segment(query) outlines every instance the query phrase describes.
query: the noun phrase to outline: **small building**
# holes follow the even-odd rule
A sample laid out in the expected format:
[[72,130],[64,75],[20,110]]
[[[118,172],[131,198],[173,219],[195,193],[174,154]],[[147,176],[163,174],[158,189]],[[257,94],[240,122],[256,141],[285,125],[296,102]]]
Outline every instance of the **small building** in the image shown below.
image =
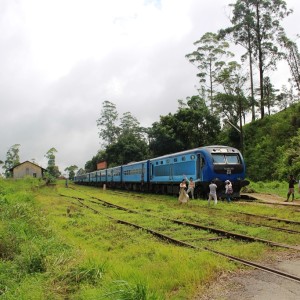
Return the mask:
[[17,179],[22,178],[26,176],[29,176],[37,178],[43,178],[44,172],[47,170],[38,165],[29,161],[25,161],[25,162],[19,164],[10,169],[13,178]]

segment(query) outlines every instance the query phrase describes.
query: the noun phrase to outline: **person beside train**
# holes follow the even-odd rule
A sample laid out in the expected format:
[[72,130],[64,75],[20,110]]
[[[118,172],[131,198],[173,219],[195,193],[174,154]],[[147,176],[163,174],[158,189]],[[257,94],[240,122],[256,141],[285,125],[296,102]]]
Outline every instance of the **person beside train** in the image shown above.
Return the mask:
[[189,197],[186,191],[187,186],[186,181],[186,179],[182,179],[181,184],[180,182],[180,187],[179,196],[178,200],[180,204],[183,203],[188,203],[189,199]]
[[186,192],[189,195],[190,192],[191,194],[192,199],[194,199],[194,195],[195,185],[196,182],[200,180],[199,179],[194,181],[192,176],[191,178],[190,176],[190,180],[188,180],[188,178],[184,175],[186,181],[188,185],[188,188]]
[[214,180],[212,180],[212,181],[209,185],[209,190],[208,203],[210,206],[210,200],[214,199],[214,205],[218,204],[217,203],[217,185],[216,185]]
[[290,175],[289,178],[288,184],[288,188],[287,199],[283,202],[288,202],[290,197],[291,194],[292,196],[292,200],[291,200],[293,203],[294,199],[294,185],[297,183],[293,175]]
[[226,180],[225,183],[225,194],[227,202],[229,203],[233,200],[231,200],[231,196],[233,192],[232,183],[228,180]]

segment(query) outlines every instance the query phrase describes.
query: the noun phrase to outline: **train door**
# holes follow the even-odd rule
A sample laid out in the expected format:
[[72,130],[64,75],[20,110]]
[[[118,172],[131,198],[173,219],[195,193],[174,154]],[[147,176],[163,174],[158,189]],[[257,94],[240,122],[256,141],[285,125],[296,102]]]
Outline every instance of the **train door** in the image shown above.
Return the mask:
[[144,180],[145,170],[144,163],[142,163],[141,174],[141,181],[143,184]]
[[196,183],[196,187],[194,193],[196,198],[201,197],[202,197],[204,200],[207,194],[207,184],[204,182],[205,178],[205,160],[204,156],[200,154],[197,155],[197,160],[196,171],[198,183]]
[[174,164],[169,162],[169,181],[173,181],[174,171]]
[[204,157],[200,154],[198,154],[197,157],[197,167],[196,165],[197,179],[200,179],[198,180],[203,181],[204,175],[204,171],[205,161]]

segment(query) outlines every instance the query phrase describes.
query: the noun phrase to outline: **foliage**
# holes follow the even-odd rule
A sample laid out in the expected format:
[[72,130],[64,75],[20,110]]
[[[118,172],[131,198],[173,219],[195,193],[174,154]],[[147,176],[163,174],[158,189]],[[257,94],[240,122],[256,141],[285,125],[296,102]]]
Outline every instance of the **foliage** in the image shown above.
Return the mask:
[[234,4],[230,5],[233,7],[233,16],[231,19],[233,26],[231,29],[227,29],[227,32],[233,32],[233,37],[236,43],[240,43],[246,45],[247,53],[252,59],[252,54],[258,63],[260,86],[260,106],[261,118],[263,118],[265,106],[264,83],[265,72],[268,70],[275,70],[277,61],[283,57],[283,55],[278,48],[278,42],[276,45],[276,40],[279,41],[280,37],[284,35],[284,30],[280,23],[280,22],[293,11],[287,9],[285,1],[279,0],[264,0],[260,1],[254,0],[237,0]]
[[226,65],[226,61],[222,60],[223,58],[232,57],[234,54],[228,51],[229,45],[226,41],[219,39],[217,34],[211,32],[207,32],[197,41],[193,44],[198,48],[191,53],[186,55],[189,61],[196,66],[200,73],[196,74],[200,79],[201,84],[209,95],[210,101],[210,105],[211,111],[213,108],[213,97],[216,91],[216,87],[219,83],[217,79],[220,73]]
[[300,102],[279,113],[251,123],[244,126],[245,146],[244,156],[247,167],[247,176],[253,181],[285,180],[288,174],[292,173],[296,176],[300,174],[299,161],[300,154],[299,139],[300,117]]
[[53,147],[50,149],[49,149],[45,155],[45,156],[48,160],[47,172],[48,172],[51,177],[58,178],[61,174],[61,172],[59,170],[58,166],[56,166],[55,159],[55,153],[57,153],[57,150]]
[[279,39],[280,43],[283,48],[284,56],[285,60],[287,61],[290,68],[291,73],[293,81],[299,93],[300,91],[300,56],[297,44],[289,39],[286,35],[282,35]]
[[11,177],[12,174],[10,170],[12,168],[20,163],[19,150],[20,144],[16,144],[12,146],[11,146],[7,152],[6,157],[3,168],[5,169],[5,175],[7,178]]
[[290,143],[288,144],[284,144],[283,146],[279,147],[278,152],[281,157],[281,161],[280,159],[276,164],[276,174],[278,178],[285,178],[289,174],[300,177],[300,128],[299,128],[295,136],[290,138]]
[[209,144],[214,143],[217,136],[220,130],[219,120],[209,111],[203,99],[198,96],[187,97],[186,102],[180,100],[177,112],[173,115],[169,113],[167,116],[160,116],[160,122],[154,123],[149,135],[150,137],[150,150],[152,155],[155,156],[163,155],[169,153],[176,152]]
[[118,119],[118,113],[116,109],[116,105],[115,104],[107,100],[103,102],[102,107],[101,113],[99,118],[97,121],[97,125],[99,129],[99,137],[101,138],[105,145],[108,145],[115,142],[116,141],[119,134],[119,128],[116,123]]
[[66,168],[65,169],[64,171],[68,172],[69,179],[72,180],[73,180],[75,175],[75,171],[78,170],[78,166],[74,165],[72,165]]
[[106,151],[106,157],[110,167],[117,165],[124,164],[135,161],[140,161],[145,159],[148,155],[148,146],[145,141],[136,136],[132,133],[128,132],[121,135],[116,143],[107,146]]
[[[141,127],[139,121],[129,112],[125,112],[119,120],[118,116],[119,116],[115,104],[109,101],[105,101],[104,100],[100,118],[97,120],[97,124],[100,130],[99,135],[102,140],[104,145],[104,149],[98,151],[98,153],[89,161],[85,165],[85,169],[88,173],[97,169],[97,163],[103,161],[107,161],[108,166],[114,166],[120,164],[141,160],[146,158],[148,154],[148,146],[146,142],[145,134],[147,130]],[[118,120],[121,123],[118,125]]]

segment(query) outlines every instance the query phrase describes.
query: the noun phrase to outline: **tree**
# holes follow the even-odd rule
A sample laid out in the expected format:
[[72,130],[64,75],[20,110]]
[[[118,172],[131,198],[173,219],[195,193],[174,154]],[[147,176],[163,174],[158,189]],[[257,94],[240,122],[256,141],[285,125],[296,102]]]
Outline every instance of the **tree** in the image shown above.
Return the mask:
[[19,150],[20,144],[13,144],[15,145],[11,146],[7,152],[6,157],[3,168],[5,169],[5,175],[7,178],[11,177],[11,174],[10,169],[19,164],[20,163]]
[[279,147],[279,153],[281,158],[278,162],[276,169],[277,176],[281,179],[285,179],[286,178],[288,174],[296,174],[294,175],[300,174],[300,150],[299,152],[300,146],[300,129],[298,129],[297,134],[296,136],[292,137],[289,141],[289,143]]
[[254,48],[253,44],[254,40],[253,30],[250,29],[254,27],[253,24],[253,19],[251,18],[250,5],[248,1],[244,3],[240,1],[235,4],[231,4],[228,6],[234,7],[233,14],[231,21],[233,26],[219,31],[220,38],[227,38],[228,36],[232,37],[233,41],[238,44],[245,48],[248,51],[241,57],[243,62],[249,57],[249,62],[250,96],[251,103],[252,121],[256,120],[255,119],[255,102],[254,93],[253,70],[254,59],[253,54]]
[[116,123],[118,119],[118,113],[116,109],[116,105],[111,102],[107,100],[103,102],[103,106],[101,112],[100,118],[97,121],[97,125],[99,129],[99,137],[103,139],[105,145],[108,145],[113,143],[116,141],[119,134],[120,130]]
[[248,39],[252,46],[247,48],[251,50],[254,57],[258,62],[260,88],[260,108],[261,118],[263,118],[265,113],[264,80],[264,72],[269,69],[270,70],[276,69],[276,64],[278,60],[282,58],[282,53],[278,50],[278,46],[273,42],[279,39],[284,34],[284,30],[280,24],[281,20],[293,11],[287,9],[285,1],[279,0],[237,0],[235,4],[233,4],[233,16],[232,21],[237,31],[236,36],[237,41]]
[[126,112],[122,115],[121,120],[120,128],[121,130],[121,134],[125,135],[130,133],[136,136],[140,136],[140,124],[138,120],[129,112]]
[[229,43],[223,40],[219,39],[217,34],[211,32],[207,32],[199,40],[194,43],[195,46],[197,46],[197,50],[191,53],[186,55],[189,61],[195,65],[201,71],[197,75],[200,79],[200,83],[204,86],[206,91],[209,95],[210,102],[210,106],[211,112],[213,109],[213,96],[216,91],[217,79],[218,75],[222,69],[227,63],[221,59],[224,57],[226,58],[234,56],[228,49],[229,47]]
[[122,116],[120,120],[120,133],[116,142],[111,144],[106,147],[106,156],[109,166],[117,165],[121,164],[125,164],[132,161],[137,161],[142,160],[146,158],[148,154],[148,147],[145,139],[143,135],[144,130],[140,126],[140,124],[136,118],[129,112],[125,112]]
[[45,155],[45,156],[48,160],[47,172],[52,176],[55,178],[58,178],[61,174],[61,173],[55,163],[55,153],[57,153],[57,150],[53,147],[50,149],[49,149]]
[[109,145],[106,150],[107,161],[110,167],[117,165],[124,164],[135,161],[140,161],[146,159],[148,155],[148,147],[145,141],[131,133],[126,133],[128,134],[121,135],[116,143]]
[[200,96],[193,96],[187,98],[185,103],[183,100],[178,101],[179,107],[177,111],[174,115],[170,114],[160,117],[160,121],[153,124],[150,136],[151,137],[149,146],[153,156],[155,156],[184,150],[214,143],[220,130],[219,118],[211,114],[205,103],[204,99],[200,98]]
[[271,110],[273,106],[274,108],[277,99],[276,96],[276,92],[278,92],[278,90],[276,90],[271,82],[270,77],[265,77],[264,80],[264,89],[265,101],[268,111],[268,115],[271,115]]
[[281,109],[285,109],[291,105],[296,102],[296,97],[294,93],[294,86],[291,81],[291,79],[288,80],[289,84],[289,88],[285,85],[282,86],[281,93],[276,96],[276,103],[279,107]]
[[300,56],[297,44],[286,37],[286,35],[282,35],[279,40],[284,50],[284,57],[285,59],[288,63],[292,77],[294,83],[298,91],[299,94],[300,92]]
[[69,179],[72,180],[74,179],[75,173],[75,172],[78,168],[78,166],[74,165],[72,165],[66,168],[65,169],[64,171],[68,172],[69,176]]
[[149,131],[149,148],[152,156],[159,156],[170,153],[176,152],[182,150],[184,150],[184,146],[182,142],[177,138],[175,130],[175,123],[176,121],[173,115],[169,113],[167,116],[160,116],[160,121],[152,123],[152,127]]

